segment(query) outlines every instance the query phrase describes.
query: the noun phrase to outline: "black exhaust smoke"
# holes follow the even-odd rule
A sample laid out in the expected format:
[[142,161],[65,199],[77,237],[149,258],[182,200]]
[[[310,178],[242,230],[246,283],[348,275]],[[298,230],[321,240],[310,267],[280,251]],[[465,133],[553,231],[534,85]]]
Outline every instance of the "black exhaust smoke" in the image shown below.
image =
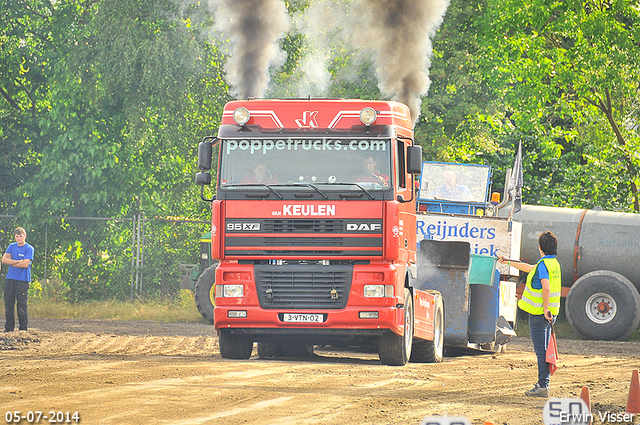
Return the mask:
[[[442,22],[449,0],[354,0],[348,15],[345,31],[351,33],[352,46],[372,50],[380,90],[385,97],[408,104],[415,124],[420,114],[421,97],[427,93],[430,83],[429,77],[430,57],[432,50],[431,38]],[[209,0],[210,5],[216,7],[216,27],[231,44],[231,51],[225,66],[227,74],[226,80],[231,85],[231,94],[237,98],[263,97],[270,81],[269,67],[284,63],[286,53],[280,49],[278,42],[289,30],[290,19],[283,0]],[[308,21],[307,36],[313,39],[312,50],[318,50],[322,57],[327,55],[327,30],[342,26],[341,20],[330,16],[329,10],[333,9],[340,15],[343,7],[331,0],[313,0],[307,12],[322,15]],[[318,86],[324,86],[318,72],[309,72],[314,67],[307,64],[304,69]],[[326,60],[315,57],[316,66],[326,67]],[[323,21],[320,25],[321,32],[311,24],[318,18]],[[339,30],[334,34],[340,36]]]
[[213,0],[209,3],[218,7],[216,15],[216,26],[231,43],[231,53],[226,63],[227,81],[232,87],[232,95],[240,99],[251,97],[263,97],[270,80],[269,66],[284,60],[286,54],[279,49],[278,41],[289,30],[289,17],[283,0]]
[[355,11],[352,16],[356,19],[353,37],[354,44],[373,50],[379,87],[383,95],[408,105],[415,123],[420,113],[421,97],[427,93],[430,83],[429,77],[430,57],[432,50],[431,38],[440,26],[449,3],[449,0],[357,0]]

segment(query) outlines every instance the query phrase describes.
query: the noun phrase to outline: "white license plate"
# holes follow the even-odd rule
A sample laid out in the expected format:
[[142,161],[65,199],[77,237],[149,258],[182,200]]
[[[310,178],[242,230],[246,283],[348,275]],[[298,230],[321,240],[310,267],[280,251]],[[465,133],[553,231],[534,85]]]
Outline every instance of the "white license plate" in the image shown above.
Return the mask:
[[284,313],[284,322],[290,322],[323,323],[323,314],[304,314]]

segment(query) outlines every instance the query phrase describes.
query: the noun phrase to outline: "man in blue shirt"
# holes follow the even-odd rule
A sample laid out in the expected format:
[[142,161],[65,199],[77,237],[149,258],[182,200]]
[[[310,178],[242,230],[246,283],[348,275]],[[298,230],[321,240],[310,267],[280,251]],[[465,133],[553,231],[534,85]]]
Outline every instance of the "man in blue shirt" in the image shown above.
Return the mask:
[[27,330],[28,321],[27,312],[27,297],[29,285],[31,278],[31,262],[33,261],[34,253],[33,247],[26,242],[26,231],[21,227],[17,227],[14,232],[15,242],[10,244],[2,258],[2,263],[9,266],[5,281],[5,289],[4,293],[5,303],[5,332],[13,332],[15,325],[15,321],[14,310],[17,303],[17,308],[19,324],[19,330]]
[[472,199],[471,193],[467,187],[463,185],[457,184],[457,176],[453,171],[447,170],[444,174],[444,184],[437,187],[431,196],[435,199],[466,201],[471,201]]

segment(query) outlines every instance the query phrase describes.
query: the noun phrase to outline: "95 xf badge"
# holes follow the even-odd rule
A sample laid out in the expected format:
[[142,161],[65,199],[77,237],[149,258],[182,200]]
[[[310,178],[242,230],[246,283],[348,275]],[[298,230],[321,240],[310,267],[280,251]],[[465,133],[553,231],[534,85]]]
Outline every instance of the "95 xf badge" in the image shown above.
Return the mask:
[[227,232],[248,231],[260,231],[260,222],[226,222],[226,228]]

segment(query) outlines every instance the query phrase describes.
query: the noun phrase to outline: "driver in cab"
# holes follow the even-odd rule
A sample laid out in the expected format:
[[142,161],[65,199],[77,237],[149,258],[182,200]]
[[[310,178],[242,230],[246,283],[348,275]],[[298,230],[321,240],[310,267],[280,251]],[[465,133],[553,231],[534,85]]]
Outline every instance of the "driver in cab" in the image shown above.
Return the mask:
[[374,183],[382,185],[388,185],[389,179],[388,175],[380,172],[377,168],[377,162],[371,154],[362,158],[363,172],[354,176],[353,181],[357,183]]
[[273,184],[278,183],[277,176],[272,173],[267,167],[266,163],[261,162],[256,164],[252,167],[251,171],[246,174],[241,183],[244,184]]

